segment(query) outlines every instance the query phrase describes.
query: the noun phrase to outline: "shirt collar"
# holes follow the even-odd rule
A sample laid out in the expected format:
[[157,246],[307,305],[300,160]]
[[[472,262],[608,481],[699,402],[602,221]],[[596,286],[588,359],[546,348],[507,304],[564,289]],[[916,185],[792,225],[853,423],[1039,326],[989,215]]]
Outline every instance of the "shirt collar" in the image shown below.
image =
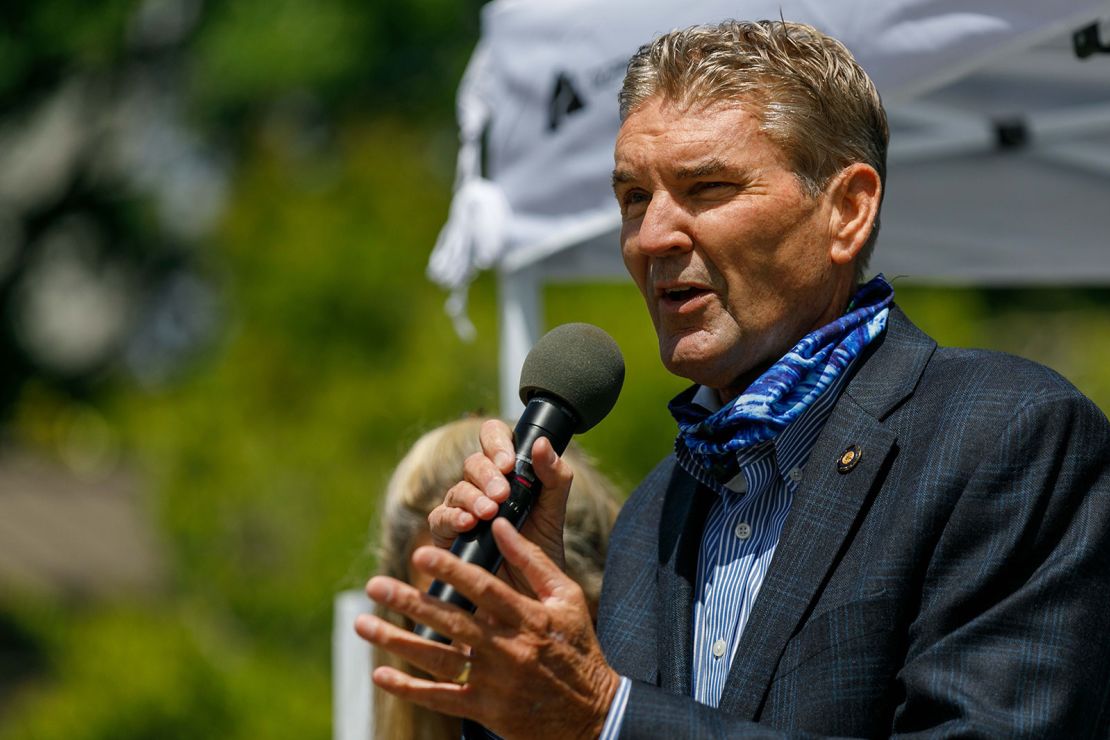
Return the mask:
[[719,394],[713,389],[704,385],[699,385],[693,395],[689,402],[698,405],[711,414],[721,409],[723,405],[720,400]]

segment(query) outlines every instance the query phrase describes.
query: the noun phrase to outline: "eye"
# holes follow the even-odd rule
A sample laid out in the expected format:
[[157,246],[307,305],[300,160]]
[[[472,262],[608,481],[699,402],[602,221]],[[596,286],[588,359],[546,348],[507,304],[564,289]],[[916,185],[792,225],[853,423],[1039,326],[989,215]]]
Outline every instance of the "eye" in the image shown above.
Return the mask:
[[734,188],[737,186],[732,183],[720,181],[697,182],[691,189],[694,194],[700,193],[718,191],[727,188]]
[[618,195],[622,213],[627,217],[634,216],[643,211],[646,205],[651,199],[651,195],[645,191],[636,188],[632,188]]

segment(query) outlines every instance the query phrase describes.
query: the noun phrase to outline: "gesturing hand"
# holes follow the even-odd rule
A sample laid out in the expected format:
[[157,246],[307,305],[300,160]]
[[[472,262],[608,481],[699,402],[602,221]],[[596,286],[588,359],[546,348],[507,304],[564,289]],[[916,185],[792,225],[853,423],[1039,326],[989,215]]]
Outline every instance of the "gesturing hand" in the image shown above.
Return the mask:
[[[371,615],[360,615],[355,627],[361,637],[432,675],[432,680],[417,678],[387,666],[375,669],[372,680],[386,691],[436,711],[471,718],[506,738],[534,737],[539,727],[546,738],[598,737],[620,678],[607,664],[597,643],[584,593],[542,550],[500,519],[493,522],[493,535],[506,561],[521,575],[536,598],[525,596],[486,571],[437,548],[421,547],[413,555],[413,565],[423,572],[453,585],[479,608],[476,615],[431,598],[408,585],[387,577],[374,577],[366,586],[370,598],[455,640],[451,647],[433,643]],[[451,680],[466,677],[463,686]]]

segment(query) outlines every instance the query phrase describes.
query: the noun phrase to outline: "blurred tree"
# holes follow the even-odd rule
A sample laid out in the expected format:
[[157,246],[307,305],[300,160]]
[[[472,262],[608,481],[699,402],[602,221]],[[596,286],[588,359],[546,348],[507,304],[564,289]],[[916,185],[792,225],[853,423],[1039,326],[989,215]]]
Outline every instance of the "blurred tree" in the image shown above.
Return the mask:
[[31,595],[14,593],[0,600],[0,690],[1,737],[323,737],[329,724],[330,599],[338,588],[362,581],[370,568],[365,541],[378,487],[400,451],[427,425],[493,401],[496,357],[489,281],[479,284],[472,309],[484,337],[476,347],[460,344],[440,308],[443,297],[422,276],[425,258],[446,210],[451,178],[451,98],[477,30],[477,3],[418,3],[378,9],[354,2],[200,3],[193,0],[114,2],[92,9],[71,2],[47,1],[7,12],[0,40],[1,79],[0,166],[0,272],[2,387],[8,438],[61,454],[73,435],[55,423],[67,403],[96,406],[148,483],[148,504],[168,543],[171,569],[165,588],[142,603],[30,603]]

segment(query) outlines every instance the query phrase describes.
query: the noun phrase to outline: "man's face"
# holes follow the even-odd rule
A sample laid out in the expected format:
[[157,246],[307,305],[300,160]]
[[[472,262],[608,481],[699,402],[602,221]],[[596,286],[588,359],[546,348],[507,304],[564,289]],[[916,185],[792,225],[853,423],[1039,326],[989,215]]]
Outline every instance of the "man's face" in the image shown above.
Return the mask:
[[616,142],[614,188],[623,216],[621,239],[623,260],[645,299],[658,335],[661,358],[669,371],[718,390],[725,401],[734,396],[806,334],[841,314],[851,285],[850,272],[829,259],[832,222],[826,196],[807,196],[782,151],[760,129],[748,106],[734,101],[684,109],[656,98],[646,102],[624,121]]

